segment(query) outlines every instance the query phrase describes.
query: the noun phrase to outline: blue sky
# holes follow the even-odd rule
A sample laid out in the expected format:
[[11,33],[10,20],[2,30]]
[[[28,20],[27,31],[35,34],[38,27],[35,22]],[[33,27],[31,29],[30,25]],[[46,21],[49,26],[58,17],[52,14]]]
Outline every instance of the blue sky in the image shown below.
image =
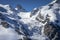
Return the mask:
[[17,4],[23,5],[21,6],[26,9],[28,11],[30,11],[34,8],[42,6],[47,4],[51,2],[53,0],[0,0],[0,4],[10,4],[13,8],[16,7]]

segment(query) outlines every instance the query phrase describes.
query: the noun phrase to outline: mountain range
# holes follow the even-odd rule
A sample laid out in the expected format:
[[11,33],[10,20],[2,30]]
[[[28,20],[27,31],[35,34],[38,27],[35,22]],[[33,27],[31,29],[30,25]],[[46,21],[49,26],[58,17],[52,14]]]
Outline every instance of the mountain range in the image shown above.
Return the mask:
[[38,7],[39,8],[35,8],[30,12],[26,11],[22,6],[18,5],[17,6],[14,10],[10,5],[6,5],[0,4],[0,40],[60,40],[60,0],[53,0],[52,2],[44,6]]

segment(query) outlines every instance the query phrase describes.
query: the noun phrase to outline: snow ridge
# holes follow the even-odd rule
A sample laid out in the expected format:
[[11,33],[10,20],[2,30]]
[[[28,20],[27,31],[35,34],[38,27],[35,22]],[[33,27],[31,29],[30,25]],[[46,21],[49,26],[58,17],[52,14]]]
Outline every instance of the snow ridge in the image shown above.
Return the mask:
[[[34,10],[32,12],[26,12],[25,11],[24,12],[22,11],[23,9],[21,8],[21,11],[16,8],[15,9],[12,9],[9,5],[2,5],[2,4],[0,4],[0,8],[2,9],[0,10],[0,25],[1,26],[0,29],[1,31],[0,31],[0,38],[1,40],[50,40],[50,38],[46,35],[46,31],[45,31],[46,29],[45,28],[48,25],[47,29],[49,27],[53,25],[54,27],[56,27],[56,28],[58,27],[58,29],[60,30],[59,28],[60,28],[60,4],[58,2],[56,2],[57,0],[54,0],[54,1],[45,6],[43,6],[39,8],[34,8]],[[51,40],[54,39],[53,37]],[[6,39],[9,38],[9,39]],[[58,0],[58,1],[60,1]],[[4,33],[2,34],[2,33]],[[8,37],[8,36],[10,36]],[[56,29],[57,30],[57,29]],[[7,34],[8,34],[8,35]]]

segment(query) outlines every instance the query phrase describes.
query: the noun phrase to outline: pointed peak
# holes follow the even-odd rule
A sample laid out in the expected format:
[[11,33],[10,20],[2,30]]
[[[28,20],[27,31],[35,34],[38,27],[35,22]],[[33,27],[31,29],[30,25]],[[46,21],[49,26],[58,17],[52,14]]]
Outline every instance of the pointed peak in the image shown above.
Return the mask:
[[49,4],[60,3],[60,0],[54,0]]
[[20,9],[24,8],[22,6],[18,4],[16,7],[19,9]]
[[26,12],[26,11],[21,5],[17,4],[15,10],[22,11],[22,12]]

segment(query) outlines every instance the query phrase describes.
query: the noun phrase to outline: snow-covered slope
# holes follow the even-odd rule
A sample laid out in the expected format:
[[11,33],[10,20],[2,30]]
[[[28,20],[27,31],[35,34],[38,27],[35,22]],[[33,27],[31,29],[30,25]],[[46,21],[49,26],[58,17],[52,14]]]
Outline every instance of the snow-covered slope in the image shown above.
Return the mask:
[[[5,15],[9,15],[13,13],[13,11],[11,11],[9,5],[2,5],[2,4],[0,4],[0,40],[17,40],[17,33],[12,29],[11,28],[4,28],[7,27],[8,24],[6,24],[7,22],[10,22],[10,19],[8,18],[8,16]],[[4,27],[3,27],[3,24],[4,24]],[[6,23],[4,21],[6,21]],[[6,10],[6,11],[5,10]],[[9,20],[9,21],[8,21]],[[4,23],[3,23],[4,22]],[[12,26],[12,25],[11,26]],[[16,37],[15,37],[16,36]]]
[[[35,17],[35,20],[39,21],[40,23],[44,24],[43,29],[44,27],[43,32],[47,37],[49,37],[50,40],[60,40],[60,0],[54,0],[54,1],[45,6],[43,6],[39,8],[34,8],[36,9],[32,12],[31,16],[32,15],[31,17]],[[37,9],[38,9],[38,10],[37,11]],[[35,12],[34,13],[34,11],[35,11]]]
[[[41,33],[41,28],[40,28],[42,26],[42,23],[39,23],[38,21],[35,20],[35,19],[33,19],[33,17],[30,17],[31,12],[16,12],[10,8],[10,6],[9,6],[8,5],[6,6],[6,5],[2,5],[2,4],[0,4],[0,8],[2,8],[2,10],[0,10],[0,19],[1,21],[0,21],[1,31],[0,31],[1,34],[0,35],[1,35],[0,38],[1,40],[4,40],[5,39],[5,40],[18,40],[18,39],[23,39],[24,40],[25,37],[28,40],[28,39],[34,39],[34,40],[37,39],[37,40],[40,40],[40,37],[42,38],[41,40],[44,38],[45,39],[43,36],[43,35],[41,35],[42,33]],[[4,36],[4,38],[2,37],[1,36]],[[4,33],[3,35],[2,33]],[[16,36],[16,38],[14,36]],[[38,36],[38,38],[36,38]],[[9,38],[9,39],[6,39]],[[7,10],[5,11],[5,10]],[[11,13],[11,12],[13,12]],[[9,33],[9,32],[11,32]],[[8,36],[9,35],[9,37]],[[35,35],[37,35],[35,36]],[[7,6],[8,6],[8,7]],[[3,11],[2,10],[3,10]],[[9,12],[10,11],[10,12]],[[7,34],[8,34],[8,35]],[[41,36],[40,36],[41,35]],[[14,37],[14,38],[13,38]]]
[[[59,32],[60,34],[60,0],[54,0],[54,1],[45,6],[40,7],[38,8],[34,8],[32,12],[30,12],[22,11],[23,8],[22,8],[18,6],[18,8],[13,9],[8,5],[4,5],[0,4],[0,40],[60,40],[59,37],[60,37]],[[18,11],[18,9],[19,9],[19,10]],[[21,10],[20,11],[20,9],[21,9]]]
[[[43,6],[39,8],[35,8],[33,12],[32,10],[31,16],[33,17],[33,16],[38,19],[42,21],[46,20],[47,15],[50,21],[51,22],[55,22],[57,24],[55,21],[58,20],[59,22],[58,24],[60,24],[60,19],[59,15],[60,17],[60,2],[59,4],[60,0],[54,0],[54,1],[45,6]],[[34,11],[35,11],[35,12],[34,13]],[[39,17],[40,17],[40,18],[39,19]]]
[[[55,2],[53,1],[54,3],[53,4],[52,3],[42,7],[41,9],[40,8],[38,12],[39,12],[38,17],[41,15],[43,17],[43,20],[45,20],[47,15],[49,16],[49,20],[50,20],[50,22],[55,22],[54,24],[56,23],[56,24],[60,24],[60,17],[59,16],[60,16],[60,13],[59,12],[60,12],[60,3],[59,2],[60,2],[60,0],[55,0]],[[59,23],[57,23],[55,22],[57,20],[59,21]],[[39,15],[39,14],[41,14]],[[41,20],[41,19],[40,20]]]

